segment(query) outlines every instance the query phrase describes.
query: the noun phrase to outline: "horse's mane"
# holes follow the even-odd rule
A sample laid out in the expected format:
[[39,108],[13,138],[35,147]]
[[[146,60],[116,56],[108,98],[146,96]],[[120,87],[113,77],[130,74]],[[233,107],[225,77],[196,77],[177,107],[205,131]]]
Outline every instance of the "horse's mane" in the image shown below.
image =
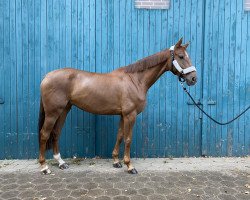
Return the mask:
[[124,68],[125,69],[125,73],[130,73],[141,72],[145,70],[153,67],[165,61],[166,61],[167,55],[166,51],[168,50],[164,50],[162,51],[157,53],[142,59],[134,63],[129,65]]

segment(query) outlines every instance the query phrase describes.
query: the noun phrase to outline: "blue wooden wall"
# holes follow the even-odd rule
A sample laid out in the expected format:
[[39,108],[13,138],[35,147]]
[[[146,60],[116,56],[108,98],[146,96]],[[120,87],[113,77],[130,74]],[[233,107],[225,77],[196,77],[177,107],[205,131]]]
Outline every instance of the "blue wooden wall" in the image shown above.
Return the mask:
[[[210,114],[214,116],[221,121],[228,121],[243,110],[250,105],[250,12],[244,11],[243,6],[244,1],[240,0],[226,0],[222,1],[216,0],[211,1],[206,1],[205,9],[204,44],[204,58],[203,81],[203,93],[204,109],[208,110]],[[203,118],[202,133],[202,142],[203,146],[202,151],[203,155],[222,156],[240,156],[250,154],[250,111],[238,120],[226,126],[218,126],[205,117]]]
[[[250,103],[250,12],[243,11],[243,0],[210,0],[203,1],[197,0],[171,0],[171,6],[169,10],[147,10],[134,8],[133,0],[0,0],[0,159],[7,158],[36,158],[38,154],[37,120],[38,116],[40,96],[39,85],[46,72],[67,66],[94,72],[108,72],[166,48],[170,46],[183,36],[185,41],[190,41],[189,53],[193,63],[198,68],[199,80],[196,86],[189,89],[196,100],[200,100],[205,108],[210,114],[223,121],[231,118]],[[249,112],[236,122],[227,126],[221,127],[210,121],[197,110],[183,92],[176,78],[170,73],[166,73],[151,89],[148,95],[148,104],[144,112],[138,116],[134,131],[131,155],[135,157],[199,156],[204,155],[222,156],[245,155],[250,154]],[[119,116],[98,116],[86,113],[74,107],[68,115],[60,140],[61,152],[64,157],[81,156],[91,157],[95,156],[110,157],[115,142]]]

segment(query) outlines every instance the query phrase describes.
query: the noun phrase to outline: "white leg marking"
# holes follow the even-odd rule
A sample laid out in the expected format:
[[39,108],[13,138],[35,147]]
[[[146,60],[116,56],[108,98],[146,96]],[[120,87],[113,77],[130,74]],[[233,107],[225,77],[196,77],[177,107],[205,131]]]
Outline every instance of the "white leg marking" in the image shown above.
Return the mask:
[[52,173],[51,172],[47,164],[45,164],[41,166],[41,172],[46,171],[47,171],[48,174]]
[[58,161],[59,165],[60,166],[65,163],[64,159],[63,161],[59,152],[58,154],[54,155],[54,158]]

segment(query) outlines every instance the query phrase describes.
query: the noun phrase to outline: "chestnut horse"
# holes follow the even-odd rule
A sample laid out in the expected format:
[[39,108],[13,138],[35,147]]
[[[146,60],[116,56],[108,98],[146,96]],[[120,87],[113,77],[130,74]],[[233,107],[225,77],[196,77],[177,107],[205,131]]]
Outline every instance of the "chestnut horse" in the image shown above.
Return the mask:
[[194,85],[197,81],[195,68],[192,64],[186,51],[188,44],[182,45],[182,38],[176,44],[170,48],[140,60],[128,66],[119,68],[109,73],[105,74],[92,73],[80,70],[69,68],[60,69],[48,73],[41,83],[41,97],[39,121],[39,142],[40,148],[39,161],[41,165],[41,173],[46,174],[52,173],[45,161],[45,150],[53,148],[54,158],[58,161],[60,169],[65,169],[69,167],[62,159],[59,152],[58,140],[67,115],[73,104],[84,111],[96,114],[117,115],[121,115],[116,143],[112,154],[114,161],[113,166],[117,168],[123,167],[118,157],[119,151],[119,147],[123,138],[125,143],[124,162],[128,168],[128,172],[134,174],[138,172],[132,165],[130,161],[130,148],[132,136],[132,131],[137,115],[143,111],[146,103],[146,95],[148,90],[164,72],[169,71],[185,80],[188,85]]

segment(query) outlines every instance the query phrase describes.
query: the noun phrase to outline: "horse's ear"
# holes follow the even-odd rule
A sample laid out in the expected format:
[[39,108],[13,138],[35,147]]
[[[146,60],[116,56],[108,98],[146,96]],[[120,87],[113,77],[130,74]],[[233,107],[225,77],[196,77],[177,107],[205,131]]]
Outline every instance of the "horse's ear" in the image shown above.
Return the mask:
[[189,46],[190,42],[187,43],[182,46],[186,49],[188,46]]
[[184,38],[180,38],[180,40],[176,43],[175,47],[177,48],[181,46],[182,42],[182,39]]

